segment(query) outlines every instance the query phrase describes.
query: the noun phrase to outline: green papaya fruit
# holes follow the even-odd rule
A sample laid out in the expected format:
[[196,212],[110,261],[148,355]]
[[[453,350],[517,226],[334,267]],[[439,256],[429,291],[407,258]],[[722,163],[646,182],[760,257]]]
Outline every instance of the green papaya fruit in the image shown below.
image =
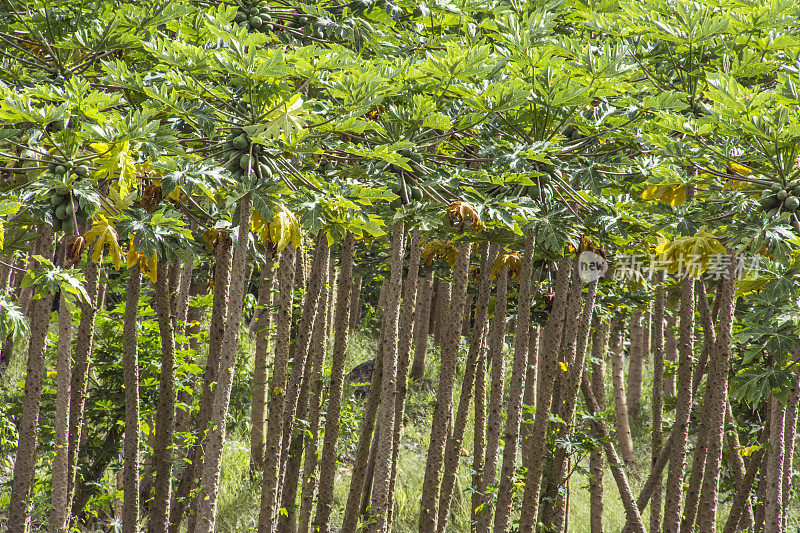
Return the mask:
[[67,218],[68,216],[66,209],[66,205],[62,203],[62,204],[58,205],[55,211],[55,216],[59,219],[63,220]]
[[792,189],[792,195],[795,196],[800,197],[800,184],[796,184]]
[[239,150],[243,150],[247,149],[249,145],[249,141],[246,135],[242,134],[242,135],[238,136],[233,140],[231,144],[234,149]]
[[785,200],[789,195],[787,191],[785,190],[781,190],[776,193],[776,197],[781,201]]
[[420,187],[412,187],[412,195],[414,200],[417,201],[422,201],[423,199],[423,193]]
[[55,174],[60,176],[63,175],[67,172],[67,168],[63,165],[56,165],[53,171]]
[[770,189],[771,191],[776,193],[780,191],[783,188],[781,184],[779,183],[773,183],[770,187]]
[[258,29],[259,28],[263,25],[263,21],[259,15],[253,15],[249,20],[251,27]]
[[74,232],[75,228],[74,222],[72,218],[70,217],[71,218],[64,219],[62,222],[62,229],[65,233],[69,234]]
[[239,161],[239,165],[240,169],[245,170],[246,170],[250,167],[251,163],[251,158],[249,154],[245,154],[240,157]]
[[800,199],[796,196],[790,196],[786,198],[783,205],[786,210],[791,211],[796,211],[800,206]]
[[50,202],[52,206],[56,206],[64,202],[64,196],[56,193],[50,196]]

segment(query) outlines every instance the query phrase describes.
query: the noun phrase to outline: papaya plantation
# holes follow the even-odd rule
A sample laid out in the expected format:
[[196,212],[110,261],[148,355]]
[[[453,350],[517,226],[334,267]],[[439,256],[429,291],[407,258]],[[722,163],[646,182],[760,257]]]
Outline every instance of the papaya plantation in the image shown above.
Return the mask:
[[410,0],[0,0],[0,532],[512,533],[788,533],[800,531],[800,75],[800,2],[793,0],[432,0],[424,5]]

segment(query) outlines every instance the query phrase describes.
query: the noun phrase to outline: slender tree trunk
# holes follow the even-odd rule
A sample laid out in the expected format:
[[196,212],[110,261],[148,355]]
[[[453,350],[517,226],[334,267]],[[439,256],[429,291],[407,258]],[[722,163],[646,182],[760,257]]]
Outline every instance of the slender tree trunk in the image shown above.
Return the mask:
[[70,388],[69,438],[68,455],[67,463],[68,467],[68,509],[71,508],[75,492],[75,482],[79,452],[82,439],[85,414],[85,407],[90,358],[92,353],[96,314],[99,308],[98,293],[101,269],[101,261],[92,262],[90,258],[92,251],[91,247],[87,253],[87,261],[85,273],[86,280],[85,287],[89,300],[81,303],[81,314],[77,332]]
[[683,479],[687,452],[686,448],[690,413],[692,402],[692,386],[694,331],[694,280],[686,277],[681,284],[681,304],[680,337],[677,388],[682,392],[677,398],[677,402],[675,420],[672,431],[676,436],[671,444],[670,457],[670,465],[666,487],[666,497],[663,521],[664,533],[673,533],[677,531],[680,523],[681,505],[683,493]]
[[[798,416],[798,407],[800,403],[800,374],[798,374],[793,388],[788,397],[786,409],[784,443],[784,461],[782,471],[782,526],[785,531],[788,527],[788,520],[789,500],[793,468],[793,461],[795,453],[794,448],[797,428]],[[795,359],[800,358],[800,351],[794,351]]]
[[426,277],[423,277],[420,286],[420,301],[418,304],[418,317],[414,329],[414,356],[409,378],[413,381],[419,381],[424,377],[425,365],[429,330],[429,326],[433,304],[432,290],[434,275],[431,271]]
[[624,318],[619,312],[612,321],[611,327],[610,348],[612,363],[612,377],[614,390],[615,412],[615,420],[617,435],[623,459],[628,468],[635,468],[636,463],[629,421],[624,381],[623,350],[623,330]]
[[351,306],[350,311],[350,319],[349,326],[351,330],[358,330],[360,325],[360,321],[361,303],[360,299],[361,295],[362,277],[359,276],[354,279],[354,281],[350,303]]
[[277,519],[277,501],[279,474],[280,443],[282,438],[283,420],[291,335],[292,315],[292,304],[294,289],[295,268],[294,268],[296,249],[290,244],[281,253],[278,275],[279,297],[276,318],[276,342],[273,367],[273,375],[268,394],[268,417],[265,447],[265,457],[273,459],[265,463],[262,485],[262,489],[258,530],[265,533],[273,533]]
[[527,371],[525,381],[525,393],[523,401],[525,408],[523,413],[521,437],[522,460],[523,464],[529,464],[532,447],[531,432],[534,421],[532,413],[532,409],[536,407],[537,382],[538,381],[537,370],[539,362],[539,344],[541,333],[541,328],[537,326],[532,331],[529,341]]
[[415,228],[411,237],[408,270],[403,297],[403,308],[401,314],[402,321],[399,326],[397,392],[395,403],[394,427],[392,448],[391,473],[388,494],[388,517],[387,524],[392,525],[394,495],[405,409],[411,355],[416,319],[420,259],[421,253],[420,233],[419,229]]
[[736,484],[735,494],[730,513],[727,519],[723,532],[726,533],[734,533],[746,529],[752,530],[752,526],[743,525],[739,522],[743,517],[744,508],[749,507],[750,494],[757,474],[764,461],[766,449],[762,448],[754,453],[751,457],[744,476],[741,481]]
[[715,345],[710,355],[707,388],[707,404],[708,416],[703,418],[709,427],[705,470],[700,501],[700,507],[697,521],[701,533],[712,533],[716,532],[718,494],[726,409],[728,402],[727,386],[735,306],[735,262],[732,262],[731,267],[719,285],[715,303],[719,305]]
[[163,260],[158,262],[155,289],[155,305],[161,339],[162,352],[158,407],[156,417],[154,456],[153,462],[156,472],[153,501],[150,507],[150,519],[148,529],[150,533],[166,532],[168,528],[172,473],[172,461],[171,446],[174,441],[174,426],[176,395],[175,387],[176,369],[176,344],[175,317],[170,303],[171,292],[177,288],[170,285],[168,264]]
[[[646,529],[626,476],[621,460],[617,454],[612,441],[604,424],[601,419],[595,419],[594,426],[598,436],[602,440],[610,468],[615,479],[627,518],[627,522],[633,531],[637,533],[645,533]],[[581,388],[589,410],[591,414],[599,413],[599,406],[592,392],[592,386],[587,375],[583,374]]]
[[476,531],[482,533],[490,532],[493,514],[495,493],[487,490],[495,483],[503,416],[503,392],[505,380],[505,357],[504,350],[506,330],[508,268],[501,268],[497,275],[497,287],[493,317],[489,334],[488,345],[487,362],[490,366],[491,372],[487,420],[486,449],[478,491],[482,496],[482,508],[478,520]]
[[474,424],[472,478],[471,513],[471,533],[476,532],[476,526],[481,515],[480,507],[483,497],[482,493],[477,489],[481,486],[486,440],[486,385],[487,363],[485,349],[481,347],[475,376]]
[[252,331],[256,336],[254,363],[253,393],[251,409],[251,428],[250,443],[251,455],[250,460],[251,472],[263,469],[265,439],[268,365],[271,331],[270,332],[272,314],[270,309],[273,299],[274,271],[274,256],[272,252],[267,251],[264,263],[261,267],[257,306],[263,308],[259,312],[253,326]]
[[382,372],[384,350],[383,343],[379,342],[370,388],[365,404],[354,465],[351,472],[350,485],[342,525],[342,531],[356,531],[365,489],[368,484],[366,477],[370,478],[370,491],[372,474],[368,476],[368,471],[374,471],[374,461],[370,465],[370,459],[376,440],[374,434],[376,419],[382,388],[383,370]]
[[[342,394],[344,379],[344,366],[346,358],[349,329],[350,296],[352,292],[352,268],[354,260],[354,235],[348,232],[343,242],[335,314],[335,331],[330,382],[326,397],[327,405],[323,446],[320,467],[318,497],[313,529],[321,533],[328,533],[330,529],[330,519],[332,508],[334,483],[335,479]],[[376,357],[376,368],[379,363]]]
[[215,526],[221,463],[227,428],[227,417],[239,340],[239,325],[243,310],[246,272],[252,208],[252,200],[248,195],[240,200],[240,220],[231,271],[231,281],[229,293],[229,309],[223,341],[220,352],[220,362],[217,385],[214,390],[214,401],[211,419],[211,429],[206,440],[205,457],[199,487],[198,506],[195,515],[196,525],[194,530],[203,533],[214,532]]
[[[443,532],[446,526],[453,492],[457,478],[457,473],[464,434],[467,425],[473,386],[479,361],[484,355],[486,340],[488,307],[491,290],[490,274],[500,246],[493,244],[482,246],[480,269],[480,281],[474,325],[470,339],[470,349],[465,366],[465,372],[452,434],[447,441],[445,449],[444,469],[440,493],[440,504],[437,523],[437,532]],[[480,465],[483,461],[483,451],[480,458]]]
[[[72,312],[65,301],[64,292],[61,290],[58,318],[57,380],[55,439],[55,455],[52,465],[52,498],[53,509],[50,515],[50,532],[59,532],[66,529],[69,516],[68,481],[68,453],[70,393],[72,358],[72,325],[73,319]],[[69,236],[65,236],[61,243],[65,245]],[[61,254],[59,262],[64,260],[63,254]]]
[[641,414],[641,402],[642,392],[644,355],[643,350],[643,313],[640,309],[636,308],[631,312],[630,321],[630,340],[628,374],[628,378],[626,391],[626,402],[629,420],[637,421]]
[[139,415],[140,411],[139,402],[138,341],[138,307],[141,284],[141,269],[137,263],[130,269],[123,322],[123,372],[125,387],[125,427],[123,457],[123,475],[124,495],[122,517],[122,533],[139,533]]
[[[46,339],[49,326],[53,295],[32,300],[30,312],[30,329],[28,358],[22,412],[17,428],[19,435],[13,475],[13,483],[8,512],[7,525],[11,533],[25,533],[29,526],[31,499],[35,475],[36,456],[38,433],[39,412],[44,376]],[[44,226],[39,239],[40,255],[48,259],[54,257],[55,239],[51,229]]]
[[[190,490],[202,474],[204,457],[203,449],[208,433],[208,427],[214,402],[214,387],[217,382],[220,360],[220,354],[225,328],[225,320],[228,313],[228,299],[233,255],[231,236],[226,232],[222,232],[215,245],[214,289],[209,334],[209,345],[204,376],[203,392],[200,400],[196,423],[197,439],[187,454],[191,460],[189,466],[183,470],[177,489],[176,508],[172,508],[170,514],[170,533],[177,533],[189,498]],[[195,525],[193,514],[196,506],[196,492],[188,503],[190,515],[188,522],[188,532],[193,532]]]
[[[278,521],[278,530],[295,533],[296,529],[297,510],[296,502],[304,436],[304,431],[292,432],[297,419],[306,419],[311,372],[310,349],[313,333],[316,328],[323,328],[327,331],[326,314],[319,315],[317,311],[321,305],[323,298],[327,298],[327,279],[329,272],[330,249],[324,232],[320,230],[316,242],[310,282],[305,298],[304,312],[314,313],[310,320],[302,319],[292,368],[293,382],[299,381],[299,386],[290,384],[287,395],[288,405],[284,420],[284,430],[281,461],[285,463],[283,479],[279,493],[282,508],[286,510],[286,514],[282,513]],[[309,303],[310,298],[315,301]],[[302,372],[298,369],[302,366]]]
[[470,243],[460,244],[453,269],[453,277],[452,290],[444,320],[441,326],[448,328],[443,332],[442,339],[441,370],[436,403],[432,419],[432,426],[421,499],[419,524],[421,533],[435,533],[438,515],[440,479],[444,458],[445,444],[452,418],[453,391],[461,334],[461,321],[464,311],[471,247]]
[[[280,472],[277,502],[283,501],[282,490],[288,486],[284,482],[290,444],[293,437],[293,428],[298,410],[304,409],[307,404],[307,387],[303,387],[307,379],[307,362],[311,336],[315,325],[316,310],[319,305],[320,295],[323,289],[327,289],[326,282],[329,266],[330,249],[324,231],[319,231],[316,240],[311,275],[305,290],[302,313],[298,327],[297,339],[294,345],[291,371],[286,394],[281,445],[279,450]],[[287,519],[297,517],[288,511],[286,515],[279,516],[278,529],[284,531],[288,526]],[[297,486],[296,481],[290,497],[294,501]],[[323,327],[327,327],[327,323],[323,322]],[[305,398],[300,398],[305,392]]]
[[[652,322],[653,374],[652,395],[652,424],[651,447],[651,470],[657,461],[663,442],[663,405],[664,383],[664,323],[665,295],[663,291],[657,291],[653,305]],[[662,481],[660,477],[656,481],[650,511],[650,533],[660,533],[662,520]],[[657,281],[663,283],[663,276]]]
[[[609,326],[595,315],[592,345],[592,361],[591,386],[593,394],[602,411],[605,407],[605,392],[604,365],[605,353],[608,340]],[[592,533],[604,533],[603,512],[604,508],[603,499],[603,489],[604,459],[602,449],[592,449],[590,456],[590,528]]]
[[[739,452],[740,446],[738,432],[730,401],[726,402],[726,424],[732,428],[726,432],[727,437],[726,446],[727,444],[729,463],[732,468],[737,488],[741,485],[746,475],[746,471],[743,459]],[[741,512],[742,529],[753,529],[753,519],[752,506],[749,499],[747,499],[744,508]],[[747,487],[748,493],[750,489]]]
[[[579,328],[575,356],[569,363],[568,369],[569,373],[568,378],[565,382],[564,401],[561,409],[560,416],[566,423],[567,427],[572,427],[576,409],[579,390],[582,381],[586,350],[592,322],[595,300],[597,292],[597,280],[589,284]],[[560,484],[565,479],[566,493],[569,494],[568,456],[563,448],[558,448],[555,452],[553,481]],[[554,523],[558,531],[564,528],[566,517],[567,509],[559,490],[559,496],[555,499],[559,502],[555,507]],[[566,434],[566,429],[562,425],[559,429],[559,434]]]
[[[321,326],[328,314],[328,308],[333,305],[329,301],[331,290],[324,290],[320,300],[311,341],[310,352],[311,371],[310,376],[309,423],[309,431],[311,436],[307,442],[304,451],[302,488],[299,515],[299,533],[310,533],[315,490],[317,479],[316,474],[318,459],[319,426],[322,403],[322,395],[324,382],[323,375],[327,329]],[[332,285],[332,280],[328,278],[329,284]],[[333,257],[330,265],[334,264]]]
[[[677,328],[677,314],[674,312],[668,312],[666,316],[665,343],[665,361],[675,364],[678,359],[678,344],[676,332]],[[665,377],[664,384],[664,392],[667,396],[676,397],[675,382],[675,375],[671,373]]]
[[564,258],[559,262],[555,283],[553,304],[549,319],[545,328],[544,339],[541,349],[540,362],[541,381],[537,395],[537,408],[532,430],[530,435],[531,449],[527,462],[524,466],[528,469],[519,526],[521,533],[532,533],[537,515],[544,463],[547,432],[557,364],[566,315],[566,304],[570,281],[578,284],[577,269],[572,259]]
[[783,476],[785,420],[786,407],[772,394],[769,401],[770,411],[770,446],[767,452],[766,475],[766,497],[764,505],[765,516],[764,533],[783,533],[782,516],[783,489],[782,484]]
[[528,357],[530,321],[530,310],[532,305],[533,261],[535,235],[532,231],[526,240],[523,253],[519,292],[517,299],[517,317],[515,335],[515,351],[511,377],[509,402],[507,410],[506,428],[503,436],[504,448],[495,515],[494,533],[504,533],[509,529],[511,521],[511,510],[515,487],[514,480],[522,415]]
[[441,347],[443,342],[444,332],[443,328],[446,327],[446,317],[448,316],[451,304],[452,283],[441,278],[437,295],[436,313],[433,331],[436,345]]
[[380,432],[376,432],[375,443],[375,469],[373,477],[372,504],[372,518],[368,531],[376,533],[382,533],[389,530],[388,518],[389,492],[391,481],[395,424],[401,425],[403,420],[395,420],[398,379],[398,332],[402,292],[405,224],[401,221],[395,224],[389,255],[389,265],[390,277],[382,325],[383,363],[382,367],[383,373],[378,421]]

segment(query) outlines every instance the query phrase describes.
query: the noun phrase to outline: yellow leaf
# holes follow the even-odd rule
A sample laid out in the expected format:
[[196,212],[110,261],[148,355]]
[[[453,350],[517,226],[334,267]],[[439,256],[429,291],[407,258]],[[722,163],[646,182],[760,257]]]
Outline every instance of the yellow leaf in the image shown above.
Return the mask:
[[[744,181],[733,179],[728,179],[723,186],[723,190],[739,190],[748,187],[749,183]],[[756,194],[756,198],[758,197]]]
[[120,268],[122,253],[122,249],[118,242],[118,237],[117,233],[106,217],[100,214],[97,218],[92,227],[86,232],[84,236],[87,246],[94,244],[92,252],[92,261],[96,262],[100,261],[105,246],[108,245],[109,249],[109,254],[116,269]]
[[126,257],[126,264],[129,269],[136,265],[138,261],[142,274],[146,275],[154,284],[157,280],[157,251],[153,252],[152,258],[149,258],[134,247],[132,238]]
[[649,185],[641,195],[641,198],[645,200],[650,200],[658,198],[657,194],[659,190],[659,186],[655,185]]
[[0,250],[2,250],[4,246],[4,225],[1,220],[0,223]]
[[744,176],[748,176],[748,175],[752,174],[752,170],[747,167],[744,166],[734,162],[730,162],[730,167],[737,173]]
[[281,209],[276,212],[272,222],[270,223],[269,230],[270,241],[275,245],[278,252],[283,251],[287,245],[291,244],[296,248],[300,246],[301,242],[301,237],[298,218],[282,205]]
[[100,156],[96,158],[94,162],[97,168],[94,175],[98,180],[116,180],[119,190],[120,197],[125,198],[131,190],[136,187],[136,169],[128,141],[124,141],[111,145],[104,143],[94,143],[90,145]]
[[560,361],[558,363],[560,367],[563,372],[567,372],[568,370],[568,366],[566,362]]

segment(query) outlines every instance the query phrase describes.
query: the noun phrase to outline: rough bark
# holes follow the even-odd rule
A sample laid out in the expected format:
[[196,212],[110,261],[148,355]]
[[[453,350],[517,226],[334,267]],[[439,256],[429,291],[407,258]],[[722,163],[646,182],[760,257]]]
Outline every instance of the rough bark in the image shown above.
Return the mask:
[[253,392],[251,408],[250,463],[252,472],[263,469],[265,439],[268,365],[270,346],[272,314],[270,308],[273,301],[274,269],[274,254],[269,250],[265,257],[265,261],[261,268],[258,295],[257,306],[261,308],[256,319],[253,323],[252,333],[256,335],[254,362]]
[[630,341],[629,354],[628,377],[626,391],[626,402],[629,421],[631,420],[635,423],[639,418],[641,414],[641,406],[644,356],[643,349],[643,312],[637,308],[631,311],[630,320]]
[[[452,433],[445,446],[444,468],[439,499],[440,503],[437,522],[437,532],[443,532],[446,526],[452,497],[457,477],[457,473],[464,434],[467,424],[473,388],[475,383],[478,361],[483,358],[486,344],[486,334],[488,327],[487,319],[491,284],[490,276],[493,264],[498,252],[499,246],[493,244],[489,246],[484,245],[481,252],[479,292],[477,302],[474,325],[470,338],[470,347],[466,362],[460,397]],[[483,460],[483,452],[481,452],[481,465]]]
[[473,456],[471,485],[472,489],[471,502],[471,533],[475,533],[480,513],[480,507],[483,496],[477,488],[481,485],[486,439],[486,385],[487,363],[485,351],[482,346],[479,352],[480,354],[477,365],[475,380],[474,420]]
[[75,491],[75,481],[80,444],[82,440],[85,412],[86,395],[90,362],[93,346],[95,327],[95,320],[99,305],[98,299],[101,268],[101,260],[95,263],[88,259],[91,249],[87,253],[87,263],[85,273],[86,282],[85,287],[89,300],[81,303],[81,314],[77,332],[70,390],[69,438],[68,457],[68,504],[70,508]]
[[408,272],[404,285],[403,304],[401,315],[402,321],[399,326],[398,351],[397,392],[395,403],[395,409],[392,451],[391,472],[388,494],[388,525],[392,523],[393,508],[395,485],[405,410],[409,371],[416,318],[419,270],[421,252],[420,233],[417,227],[411,236]]
[[766,454],[766,449],[761,448],[752,455],[745,474],[741,481],[737,482],[733,503],[723,531],[725,533],[734,533],[746,529],[752,529],[752,524],[749,526],[741,524],[744,509],[749,506],[750,494],[758,472],[764,461]]
[[506,331],[507,292],[508,268],[502,268],[498,274],[494,313],[488,339],[487,363],[491,368],[485,452],[481,479],[477,490],[482,496],[482,507],[476,530],[480,533],[488,532],[491,527],[494,505],[495,492],[489,492],[488,488],[495,483],[500,439],[502,426],[503,394],[505,379],[505,356],[504,352]]
[[[678,344],[676,332],[678,323],[677,318],[677,314],[673,311],[666,313],[665,346],[665,352],[664,356],[665,360],[673,364],[677,363],[678,357]],[[664,392],[667,396],[676,397],[675,380],[675,374],[671,373],[664,378]]]
[[[60,301],[58,316],[57,379],[55,439],[55,455],[52,465],[52,495],[51,499],[53,506],[49,519],[51,533],[65,530],[69,516],[68,485],[68,450],[71,370],[72,364],[72,313],[65,301],[63,290],[59,295]],[[63,244],[68,240],[65,236]]]
[[[651,470],[657,461],[663,442],[663,405],[664,383],[664,325],[665,295],[663,291],[657,291],[653,305],[652,322],[653,378],[652,391],[652,423],[651,446]],[[650,533],[659,533],[661,529],[662,517],[662,481],[659,477],[656,481],[653,499],[650,510]]]
[[[176,507],[170,509],[170,533],[177,533],[189,498],[190,490],[202,473],[204,457],[203,448],[208,432],[208,426],[213,406],[214,395],[213,388],[218,378],[220,351],[225,329],[225,321],[228,311],[228,298],[233,255],[230,235],[226,232],[220,234],[215,246],[214,275],[214,286],[209,335],[209,348],[204,375],[203,391],[200,399],[196,425],[197,439],[187,453],[191,465],[182,471],[175,500]],[[188,504],[190,515],[188,526],[189,533],[193,531],[195,524],[192,513],[196,507],[196,493]]]
[[624,318],[620,313],[613,318],[611,326],[610,348],[612,363],[612,374],[615,408],[615,420],[616,430],[622,456],[628,468],[635,468],[636,460],[634,452],[627,407],[627,399],[625,391],[623,356],[623,328]]
[[420,293],[420,301],[418,305],[417,319],[414,328],[414,355],[411,369],[409,377],[412,381],[419,381],[424,377],[430,320],[433,306],[433,299],[432,295],[434,274],[431,271],[427,276],[422,278],[419,289]]
[[314,529],[320,533],[328,533],[330,529],[330,518],[332,509],[333,491],[336,471],[337,449],[341,411],[342,392],[344,380],[344,368],[347,352],[347,343],[349,332],[350,295],[352,294],[352,268],[354,260],[354,234],[348,233],[343,242],[335,312],[335,330],[330,383],[327,392],[327,406],[323,446],[320,467],[318,497],[315,517],[313,525]]
[[268,392],[268,417],[265,447],[265,456],[273,459],[265,464],[263,477],[259,520],[259,531],[270,533],[274,530],[277,519],[277,510],[276,505],[278,488],[280,447],[283,425],[283,417],[289,358],[289,345],[291,338],[292,312],[292,304],[294,289],[295,268],[294,268],[296,249],[290,244],[281,253],[278,275],[279,296],[276,318],[276,341],[271,388]]
[[299,533],[310,533],[315,490],[317,479],[316,474],[318,463],[319,424],[322,405],[322,395],[324,382],[322,370],[324,365],[327,328],[320,327],[328,313],[330,290],[325,290],[321,295],[310,346],[310,360],[311,366],[310,379],[310,394],[308,412],[310,437],[306,444],[304,452],[301,500],[299,512]]
[[[593,424],[598,435],[603,441],[607,459],[617,486],[627,517],[627,522],[633,532],[645,533],[646,531],[640,512],[627,479],[622,463],[610,438],[607,430],[603,421],[598,419]],[[581,389],[590,413],[595,414],[600,412],[599,405],[594,397],[588,375],[584,374],[581,384]]]
[[[603,512],[604,508],[603,499],[603,493],[604,487],[603,483],[604,463],[603,451],[599,449],[593,449],[590,455],[589,481],[590,499],[590,529],[592,533],[604,533]],[[591,386],[594,397],[599,404],[599,409],[604,410],[605,396],[604,362],[609,330],[608,324],[595,317],[592,344],[592,359]]]
[[200,493],[197,500],[198,504],[195,514],[195,532],[208,533],[215,530],[216,515],[222,454],[226,438],[227,418],[239,340],[239,325],[243,310],[248,251],[248,245],[251,221],[252,201],[248,195],[240,200],[240,219],[231,270],[231,282],[229,292],[229,310],[226,320],[227,325],[220,351],[220,363],[218,375],[218,383],[214,390],[214,403],[210,420],[211,426],[206,442],[204,463],[199,485]]
[[421,499],[419,524],[421,533],[433,533],[436,529],[436,522],[438,517],[439,495],[446,439],[452,419],[453,390],[461,335],[461,321],[464,311],[471,247],[471,243],[464,243],[458,246],[458,252],[453,269],[453,283],[446,314],[441,326],[447,328],[442,335],[441,369],[438,387],[437,399],[432,418],[432,426]]
[[[594,281],[589,284],[579,328],[574,358],[570,363],[568,370],[569,374],[566,380],[561,411],[561,417],[568,426],[559,426],[559,435],[566,435],[567,429],[572,426],[575,415],[579,390],[583,375],[586,350],[591,327],[598,282]],[[555,453],[554,464],[552,479],[559,484],[566,481],[566,493],[569,494],[568,457],[565,448],[558,448]],[[559,495],[556,499],[559,503],[555,506],[554,523],[557,530],[564,528],[567,510],[559,490]]]
[[[8,511],[8,530],[13,533],[24,533],[28,529],[30,517],[30,507],[35,474],[39,413],[44,377],[46,338],[50,319],[53,296],[49,295],[42,298],[32,299],[30,311],[30,327],[28,356],[22,412],[17,428],[19,435],[13,474],[12,491]],[[55,245],[54,235],[49,227],[44,227],[39,238],[40,254],[49,260],[53,257]]]
[[[714,533],[717,519],[717,505],[726,409],[728,402],[728,392],[727,388],[735,305],[735,263],[733,261],[731,267],[720,283],[715,303],[719,303],[719,313],[717,323],[715,344],[709,358],[709,368],[707,386],[707,400],[704,404],[704,421],[708,425],[705,473],[703,479],[699,512],[697,522],[701,533]],[[708,408],[707,417],[705,412]]]
[[350,302],[350,311],[349,326],[351,330],[358,330],[360,325],[361,301],[360,301],[362,281],[362,277],[358,276],[354,280]]
[[136,264],[130,269],[123,322],[123,374],[125,386],[125,430],[123,446],[123,475],[124,495],[122,515],[122,533],[138,533],[139,529],[139,418],[140,411],[139,396],[138,346],[138,307],[141,284],[141,268]]
[[[791,488],[791,478],[794,466],[793,461],[795,453],[795,442],[798,418],[798,407],[800,404],[800,373],[796,377],[796,381],[788,397],[787,403],[785,420],[784,447],[784,460],[782,472],[782,526],[785,531],[788,526],[788,521],[789,499]],[[795,351],[794,355],[796,359],[800,358],[800,351]]]
[[[320,230],[317,235],[316,239],[311,273],[305,290],[302,314],[298,325],[297,336],[294,346],[290,376],[286,393],[281,444],[279,451],[280,457],[280,479],[284,479],[290,441],[293,436],[293,427],[296,422],[295,418],[300,407],[305,408],[307,397],[301,400],[301,391],[307,374],[306,370],[311,336],[315,325],[316,312],[323,289],[328,290],[325,282],[328,274],[330,251],[324,231]],[[283,521],[290,517],[284,515],[279,518],[278,528],[283,532],[289,523]],[[277,501],[281,502],[281,492],[286,484],[279,480],[278,497]]]
[[521,436],[522,441],[520,445],[522,452],[522,460],[523,464],[529,464],[530,455],[532,448],[531,434],[533,422],[533,410],[536,406],[537,383],[538,381],[537,370],[539,362],[539,348],[541,333],[541,328],[537,326],[532,331],[529,340],[528,359],[526,376],[525,381],[525,393],[523,401],[525,407],[523,413]]
[[520,286],[517,298],[517,316],[514,340],[515,344],[514,360],[512,370],[505,432],[503,436],[504,447],[494,522],[494,533],[503,533],[509,529],[511,520],[511,509],[515,488],[514,479],[520,433],[528,358],[530,327],[530,315],[533,293],[533,256],[535,241],[535,236],[532,231],[526,240],[522,258],[522,266],[520,276]]
[[556,277],[552,310],[547,324],[545,328],[544,339],[540,354],[540,371],[541,377],[539,389],[537,393],[537,408],[532,430],[530,435],[531,451],[528,457],[526,482],[520,519],[520,533],[533,533],[538,508],[547,432],[549,425],[549,415],[560,345],[563,332],[566,312],[566,303],[570,281],[577,283],[577,268],[574,261],[565,257],[559,263]]
[[766,475],[766,498],[764,504],[764,533],[783,533],[782,513],[783,489],[782,485],[783,475],[785,422],[786,407],[772,394],[769,401],[770,417],[770,429],[769,448],[767,452]]
[[174,427],[176,396],[175,382],[176,374],[176,325],[171,302],[171,292],[178,288],[170,285],[168,264],[163,260],[158,262],[155,289],[155,307],[161,340],[161,367],[155,431],[155,444],[153,454],[153,463],[156,473],[153,498],[150,508],[150,519],[148,523],[148,532],[153,533],[168,532],[172,481],[172,459],[171,446],[174,441]]
[[681,296],[679,350],[677,389],[682,392],[677,397],[675,420],[672,431],[675,437],[670,444],[669,469],[666,487],[666,495],[663,519],[664,533],[674,533],[679,529],[683,491],[683,479],[687,452],[686,448],[692,399],[692,387],[694,332],[694,279],[688,278],[681,281]]

